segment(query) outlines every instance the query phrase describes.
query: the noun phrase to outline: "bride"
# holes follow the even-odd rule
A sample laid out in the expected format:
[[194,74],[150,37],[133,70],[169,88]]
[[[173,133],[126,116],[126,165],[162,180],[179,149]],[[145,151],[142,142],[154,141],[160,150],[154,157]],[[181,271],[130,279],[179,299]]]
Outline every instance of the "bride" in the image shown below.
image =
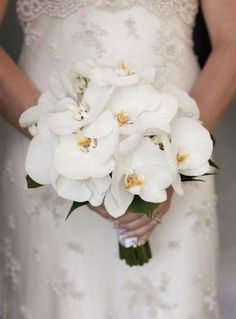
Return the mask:
[[[180,197],[169,191],[167,201],[157,209],[153,222],[143,216],[128,212],[116,220],[111,220],[103,206],[98,208],[88,207],[79,209],[68,221],[64,221],[69,204],[58,198],[47,188],[30,191],[26,189],[24,178],[24,159],[29,141],[24,135],[29,134],[18,126],[18,118],[25,109],[35,104],[41,92],[47,90],[50,72],[58,66],[66,71],[74,61],[98,57],[111,57],[119,59],[139,58],[146,62],[158,66],[158,75],[154,85],[159,89],[166,83],[172,83],[189,92],[198,102],[203,123],[210,130],[214,129],[235,96],[236,88],[236,33],[231,31],[236,29],[236,3],[229,0],[201,0],[213,48],[206,65],[201,73],[192,46],[192,31],[198,7],[198,0],[56,0],[17,0],[17,12],[25,34],[24,43],[18,67],[4,50],[0,48],[0,111],[3,118],[0,123],[1,150],[0,163],[1,170],[0,191],[1,212],[0,251],[0,319],[77,319],[122,319],[201,319],[218,318],[216,270],[217,248],[216,198],[213,177],[206,178],[206,183],[188,183],[184,185],[185,195]],[[140,245],[150,238],[154,257],[145,267],[128,268],[117,256],[116,227],[124,228],[126,237],[137,237]],[[0,20],[3,20],[8,1],[2,0],[0,7]],[[162,224],[157,223],[162,216]]]

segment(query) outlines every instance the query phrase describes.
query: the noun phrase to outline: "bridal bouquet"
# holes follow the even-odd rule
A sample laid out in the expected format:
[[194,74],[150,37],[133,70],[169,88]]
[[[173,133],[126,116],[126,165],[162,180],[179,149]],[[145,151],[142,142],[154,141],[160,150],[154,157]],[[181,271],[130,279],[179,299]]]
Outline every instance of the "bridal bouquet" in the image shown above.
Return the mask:
[[[50,88],[40,96],[38,104],[26,110],[20,118],[21,127],[28,127],[33,138],[30,143],[25,164],[27,175],[28,187],[37,187],[50,184],[59,196],[74,202],[67,217],[77,208],[88,203],[94,206],[104,205],[109,214],[116,219],[128,210],[137,213],[146,214],[149,219],[158,205],[167,199],[166,189],[170,186],[179,194],[183,194],[182,181],[197,180],[199,176],[209,174],[210,166],[216,166],[210,159],[213,148],[213,143],[209,132],[204,128],[199,120],[199,110],[195,101],[186,93],[174,86],[167,86],[158,91],[153,86],[157,70],[149,66],[143,66],[136,61],[110,61],[97,59],[75,63],[69,76],[58,70],[53,73],[50,79]],[[135,248],[135,238],[118,241],[120,256],[130,265],[142,265],[151,258],[151,251],[148,243]]]

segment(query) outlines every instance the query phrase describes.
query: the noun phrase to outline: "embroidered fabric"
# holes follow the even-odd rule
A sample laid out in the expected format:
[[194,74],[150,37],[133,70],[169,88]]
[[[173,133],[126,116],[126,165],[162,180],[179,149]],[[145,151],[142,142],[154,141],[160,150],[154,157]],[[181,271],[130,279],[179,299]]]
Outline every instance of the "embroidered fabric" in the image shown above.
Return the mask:
[[157,1],[149,0],[79,0],[17,0],[17,12],[20,20],[23,26],[27,26],[27,24],[36,19],[43,14],[50,16],[64,18],[74,13],[84,7],[91,7],[110,12],[116,12],[134,7],[140,6],[145,8],[156,15],[164,18],[177,13],[185,23],[193,25],[198,6],[198,0],[155,0]]

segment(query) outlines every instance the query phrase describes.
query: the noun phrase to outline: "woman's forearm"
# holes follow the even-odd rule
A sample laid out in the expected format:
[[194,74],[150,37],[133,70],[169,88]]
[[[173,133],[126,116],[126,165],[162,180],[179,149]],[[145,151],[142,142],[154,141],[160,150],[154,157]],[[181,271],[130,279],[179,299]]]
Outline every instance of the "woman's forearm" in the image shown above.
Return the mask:
[[13,61],[4,50],[0,47],[0,115],[4,118],[11,124],[23,133],[25,133],[25,130],[21,129],[18,122],[19,117],[24,110],[33,105],[36,104],[38,98],[40,94],[39,90],[38,90],[24,73]]
[[223,43],[214,48],[209,58],[198,79],[192,89],[191,94],[198,104],[201,112],[201,119],[203,122],[205,127],[211,131],[218,125],[227,109],[235,98],[236,96],[236,43]]

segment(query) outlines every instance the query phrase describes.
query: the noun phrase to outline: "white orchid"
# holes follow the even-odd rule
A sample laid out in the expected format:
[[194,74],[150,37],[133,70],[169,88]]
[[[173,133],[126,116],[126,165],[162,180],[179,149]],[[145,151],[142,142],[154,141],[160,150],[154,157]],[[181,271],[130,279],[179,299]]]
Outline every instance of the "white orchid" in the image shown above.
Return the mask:
[[47,113],[50,113],[54,111],[57,106],[57,101],[52,94],[48,91],[44,93],[39,97],[38,104],[29,108],[20,115],[19,122],[22,128],[23,127],[30,127],[36,124],[41,116]]
[[[111,190],[107,192],[104,203],[107,210],[113,217],[118,217],[126,212],[126,211],[136,195],[140,196],[144,201],[158,203],[165,201],[167,197],[166,192],[166,188],[172,183],[172,178],[164,153],[158,149],[148,137],[134,135],[129,137],[121,143],[118,157],[116,161],[116,165],[113,171],[112,178],[112,183]],[[133,144],[133,147],[128,146]]]
[[59,142],[58,137],[54,133],[50,131],[46,123],[48,115],[46,114],[41,116],[38,122],[37,131],[35,131],[35,135],[31,141],[28,150],[25,163],[25,169],[28,175],[35,181],[40,184],[44,185],[51,184],[53,176],[54,171],[53,164],[53,159],[54,151]]
[[172,85],[167,85],[169,86],[164,86],[161,91],[165,93],[169,94],[176,98],[178,103],[178,110],[177,117],[187,117],[198,120],[200,116],[200,112],[197,104],[195,100],[188,94],[176,86]]
[[178,170],[185,175],[192,176],[196,176],[201,175],[209,171],[209,166],[208,161],[212,155],[213,147],[213,143],[210,134],[207,129],[204,128],[201,123],[189,118],[181,118],[173,121],[171,127],[171,144],[176,153],[176,158],[178,165]]
[[50,78],[50,90],[45,92],[39,97],[38,104],[29,108],[24,112],[22,114],[19,119],[19,122],[22,127],[29,127],[37,123],[37,122],[41,116],[47,113],[51,113],[58,112],[66,110],[65,105],[59,102],[67,97],[76,99],[77,96],[70,81],[66,75],[58,70],[53,72]]
[[93,81],[100,86],[115,86],[119,87],[130,86],[145,82],[148,83],[153,83],[155,76],[155,69],[156,68],[142,65],[138,60],[127,61],[121,60],[117,62],[117,60],[99,59],[93,59],[79,62],[76,64],[75,69],[79,75],[83,76]]
[[59,175],[54,181],[53,186],[59,196],[65,199],[77,202],[89,202],[92,206],[97,206],[101,205],[104,199],[105,194],[109,188],[111,183],[111,177],[108,175],[101,178],[91,178],[84,180],[79,180],[69,179]]
[[89,178],[85,180],[74,180],[63,177],[55,170],[53,163],[54,153],[59,143],[59,138],[53,133],[49,129],[46,124],[48,115],[43,115],[38,122],[37,132],[33,139],[31,140],[26,159],[26,172],[33,180],[42,185],[51,184],[59,196],[66,199],[78,202],[83,202],[88,201],[94,206],[98,206],[102,204],[105,193],[109,188],[111,183],[111,179],[109,175],[99,178]]
[[125,135],[129,135],[138,133],[151,135],[156,134],[161,131],[169,132],[170,128],[169,124],[176,114],[178,108],[176,99],[169,95],[165,94],[159,94],[150,84],[144,84],[142,85],[137,85],[132,87],[118,88],[115,89],[111,98],[108,103],[107,107],[114,115],[119,124],[121,133]]
[[106,111],[97,118],[97,120],[73,134],[62,137],[60,143],[55,152],[54,161],[54,165],[59,174],[66,178],[80,180],[91,178],[89,177],[100,178],[106,176],[113,170],[115,162],[113,156],[117,146],[118,145],[119,131],[118,125],[111,112]]
[[74,90],[76,91],[78,95],[83,95],[86,89],[88,88],[90,81],[89,79],[79,74],[73,69],[72,68],[71,80]]
[[208,162],[212,154],[213,148],[213,143],[208,130],[203,127],[200,122],[189,118],[180,118],[174,120],[171,125],[171,133],[170,137],[164,135],[160,137],[163,144],[164,152],[168,161],[173,178],[173,187],[177,193],[182,194],[183,192],[181,185],[180,173],[187,176],[199,176],[205,174],[210,170],[210,166]]
[[76,97],[65,97],[59,101],[62,110],[63,111],[51,114],[48,120],[48,125],[52,131],[59,135],[66,135],[71,134],[75,132],[87,124],[95,120],[102,111],[106,106],[113,92],[113,88],[108,88],[100,87],[95,84],[91,82],[85,92],[81,102],[76,95]]

